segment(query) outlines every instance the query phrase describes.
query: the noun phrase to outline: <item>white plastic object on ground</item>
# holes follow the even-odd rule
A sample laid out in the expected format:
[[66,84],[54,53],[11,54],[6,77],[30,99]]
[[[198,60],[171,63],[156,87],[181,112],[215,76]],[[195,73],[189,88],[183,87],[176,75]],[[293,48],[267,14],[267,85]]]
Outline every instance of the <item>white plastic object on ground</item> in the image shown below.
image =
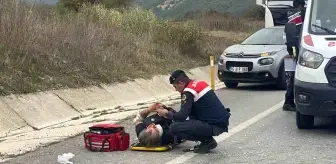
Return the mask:
[[74,154],[70,153],[65,153],[62,155],[58,155],[58,162],[61,164],[73,164],[73,162],[68,161],[75,156]]

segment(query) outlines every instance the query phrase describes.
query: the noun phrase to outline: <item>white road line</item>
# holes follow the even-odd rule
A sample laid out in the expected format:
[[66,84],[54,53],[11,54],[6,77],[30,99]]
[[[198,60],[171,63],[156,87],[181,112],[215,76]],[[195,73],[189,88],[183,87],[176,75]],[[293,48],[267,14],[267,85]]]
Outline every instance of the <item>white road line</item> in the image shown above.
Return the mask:
[[[284,100],[282,101],[268,109],[252,118],[230,129],[229,128],[229,133],[225,133],[214,137],[215,139],[218,143],[224,140],[241,131],[253,124],[269,115],[278,109],[280,109],[282,106],[284,102]],[[186,153],[166,163],[167,164],[179,164],[185,162],[190,159],[197,155],[197,154],[190,152],[188,153]]]

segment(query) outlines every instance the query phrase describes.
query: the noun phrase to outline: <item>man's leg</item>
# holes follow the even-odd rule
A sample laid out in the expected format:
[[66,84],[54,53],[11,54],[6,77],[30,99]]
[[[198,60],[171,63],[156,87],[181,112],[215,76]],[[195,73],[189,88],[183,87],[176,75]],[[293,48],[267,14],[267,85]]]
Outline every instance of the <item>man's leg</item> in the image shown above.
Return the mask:
[[295,72],[287,72],[289,73],[289,77],[287,85],[287,91],[285,97],[285,102],[283,108],[283,110],[290,111],[295,111],[296,109],[295,103],[294,100],[294,80]]
[[[289,76],[287,82],[287,88],[285,96],[285,102],[283,108],[283,110],[288,111],[295,111],[296,109],[294,101],[294,80],[295,72],[287,72]],[[299,48],[295,47],[295,55],[292,46],[287,46],[287,50],[290,56],[295,57],[293,56],[298,54],[298,49]]]
[[[208,151],[217,147],[217,143],[212,136],[215,136],[213,126],[210,125],[204,122],[197,120],[186,120],[188,121],[180,122],[174,122],[171,126],[171,133],[180,138],[192,141],[201,141],[201,144],[195,148],[194,152],[199,153],[207,153]],[[225,131],[224,129],[223,132]]]

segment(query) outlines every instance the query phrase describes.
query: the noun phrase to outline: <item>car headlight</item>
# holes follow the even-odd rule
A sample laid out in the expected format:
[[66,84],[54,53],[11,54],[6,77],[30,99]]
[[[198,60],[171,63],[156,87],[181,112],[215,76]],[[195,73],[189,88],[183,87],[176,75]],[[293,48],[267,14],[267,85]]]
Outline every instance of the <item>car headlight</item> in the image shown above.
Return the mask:
[[264,58],[262,59],[261,59],[257,62],[261,65],[271,65],[274,61],[274,59],[272,58]]
[[310,51],[302,48],[302,53],[300,53],[299,57],[299,61],[298,61],[300,65],[306,67],[314,69],[317,69],[322,63],[324,59],[322,55],[315,52]]
[[277,53],[276,51],[272,52],[265,52],[260,54],[261,57],[264,57],[271,56]]

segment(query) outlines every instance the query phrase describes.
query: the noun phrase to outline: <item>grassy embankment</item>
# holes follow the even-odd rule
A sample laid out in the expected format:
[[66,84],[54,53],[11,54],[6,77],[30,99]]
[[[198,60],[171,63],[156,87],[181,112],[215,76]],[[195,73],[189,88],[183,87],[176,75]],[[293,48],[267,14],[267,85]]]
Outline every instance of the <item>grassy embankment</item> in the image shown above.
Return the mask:
[[[227,16],[209,15],[178,23],[158,20],[152,12],[138,9],[130,9],[119,12],[115,10],[108,10],[98,6],[94,7],[85,7],[77,13],[68,12],[61,14],[57,10],[39,6],[17,5],[9,0],[0,0],[0,58],[0,94],[5,95],[13,93],[27,93],[52,89],[83,87],[105,83],[113,83],[141,77],[148,78],[156,74],[168,73],[177,68],[185,69],[207,65],[209,61],[209,55],[219,56],[226,47],[241,40],[254,31],[262,27],[263,23],[259,21],[248,21],[244,18],[238,19]],[[208,33],[210,31],[225,31],[215,33],[220,35],[215,36]]]

